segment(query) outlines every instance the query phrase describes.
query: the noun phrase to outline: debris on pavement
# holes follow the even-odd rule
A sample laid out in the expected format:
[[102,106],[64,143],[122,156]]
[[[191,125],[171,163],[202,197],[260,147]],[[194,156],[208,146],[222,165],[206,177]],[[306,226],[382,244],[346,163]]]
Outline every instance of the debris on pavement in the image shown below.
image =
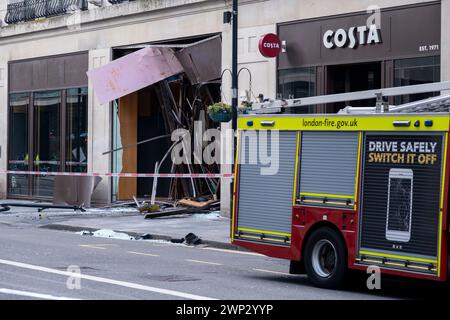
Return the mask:
[[213,203],[217,201],[214,200],[210,200],[198,201],[185,198],[185,199],[180,200],[179,199],[178,204],[182,206],[189,207],[201,208]]
[[[82,236],[90,236],[94,237],[114,239],[121,240],[142,240],[161,241],[157,239],[152,235],[147,233],[140,236],[134,237],[126,233],[122,232],[117,232],[112,230],[106,229],[99,229],[101,230],[93,231],[83,230],[75,233]],[[183,244],[191,246],[194,245],[194,246],[199,245],[203,243],[200,237],[193,233],[188,233],[185,237],[181,238],[169,238],[162,241],[176,244]]]
[[87,231],[83,231],[77,232],[77,234],[85,236],[90,236],[102,238],[109,238],[121,240],[135,240],[135,238],[125,233],[116,232],[112,230],[105,229],[101,229],[94,232]]
[[[189,204],[189,206],[177,207],[146,214],[144,219],[153,219],[163,217],[173,216],[177,215],[198,213],[196,214],[205,213],[209,213],[216,210],[219,205],[220,207],[220,201],[214,200],[207,201],[202,203],[202,202],[195,201],[191,200],[186,200],[183,202],[185,205]],[[202,206],[197,205],[202,204]]]
[[153,236],[150,234],[145,234],[139,237],[141,238],[138,239],[143,240],[149,240],[153,239]]
[[145,203],[145,204],[138,208],[139,212],[142,213],[153,213],[161,211],[161,206],[157,204],[149,204]]
[[185,240],[186,244],[191,245],[197,245],[202,243],[201,239],[196,235],[192,233],[188,233],[190,234],[186,235]]

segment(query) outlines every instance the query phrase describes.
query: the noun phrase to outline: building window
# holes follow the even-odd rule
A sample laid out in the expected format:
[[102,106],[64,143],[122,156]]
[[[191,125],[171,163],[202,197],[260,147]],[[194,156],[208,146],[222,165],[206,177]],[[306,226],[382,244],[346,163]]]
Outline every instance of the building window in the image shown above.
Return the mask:
[[87,118],[87,88],[81,88],[79,89],[71,89],[67,90],[66,107],[66,148],[65,170],[69,172],[87,172]]
[[316,74],[315,67],[304,67],[292,69],[279,70],[279,95],[284,99],[291,99],[309,97],[315,95],[316,81]]
[[[394,63],[394,72],[395,76],[394,81],[394,87],[424,84],[436,82],[440,82],[440,56],[434,56],[432,57],[427,57],[415,58],[396,60]],[[425,93],[399,96],[395,97],[395,104],[398,105],[428,98],[434,96],[439,95],[439,91],[435,93]]]
[[[30,97],[29,93],[20,93],[18,94],[11,94],[10,99],[10,107],[9,144],[9,154],[8,169],[14,171],[29,171],[28,136],[28,117],[29,113]],[[29,177],[26,175],[8,175],[8,193],[16,195],[28,195],[28,189]]]
[[[34,170],[42,172],[59,172],[61,169],[61,125],[60,121],[61,107],[61,91],[46,91],[34,94],[34,158]],[[34,183],[33,194],[37,196],[50,197],[53,195],[54,176],[35,176]]]
[[[278,79],[279,79],[278,98],[287,99],[294,99],[308,97],[316,95],[316,67],[302,67],[300,68],[289,69],[283,70],[279,70]],[[303,108],[296,108],[287,112],[295,113],[310,113],[314,112],[315,108],[311,107]]]
[[[9,115],[10,119],[9,136],[9,150],[8,167],[11,171],[68,172],[87,172],[87,127],[88,115],[87,88],[70,89],[32,92],[26,93],[13,93],[9,95]],[[29,197],[31,196],[49,198],[53,197],[54,183],[54,176],[46,175],[27,175],[9,174],[8,179],[8,196]]]

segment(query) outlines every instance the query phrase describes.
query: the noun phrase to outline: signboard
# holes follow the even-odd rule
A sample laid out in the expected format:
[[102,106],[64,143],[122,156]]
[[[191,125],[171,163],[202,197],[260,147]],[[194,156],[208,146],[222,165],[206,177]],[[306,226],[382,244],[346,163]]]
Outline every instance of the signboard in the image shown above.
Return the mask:
[[323,39],[323,43],[324,47],[328,49],[332,49],[336,47],[342,48],[347,47],[352,49],[356,48],[361,45],[377,44],[382,42],[380,29],[375,25],[371,25],[369,29],[367,26],[352,27],[347,30],[342,29],[342,28],[335,31],[331,30],[324,31]]
[[443,134],[418,134],[398,135],[368,134],[365,139],[362,186],[362,203],[360,221],[360,251],[376,252],[380,253],[413,261],[422,261],[427,258],[437,262],[439,235],[441,180],[443,152]]
[[259,50],[262,55],[267,58],[272,58],[277,57],[280,53],[282,49],[282,44],[280,38],[275,34],[266,34],[261,37],[259,44]]
[[[428,2],[419,5],[385,8],[381,10],[379,21],[373,21],[370,14],[364,12],[317,18],[279,24],[277,32],[278,36],[289,45],[287,52],[279,55],[278,64],[278,70],[319,65],[350,64],[364,62],[402,59],[406,57],[438,56],[441,52],[441,4],[437,2]],[[420,16],[420,23],[416,18]]]

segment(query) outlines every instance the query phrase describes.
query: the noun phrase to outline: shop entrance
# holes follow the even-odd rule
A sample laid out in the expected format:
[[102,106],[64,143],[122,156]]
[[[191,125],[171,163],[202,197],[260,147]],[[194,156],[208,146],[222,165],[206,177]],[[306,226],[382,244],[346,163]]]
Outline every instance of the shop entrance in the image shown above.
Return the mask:
[[[381,88],[382,83],[381,79],[382,71],[382,66],[381,62],[376,62],[372,63],[368,63],[327,66],[327,87],[326,94],[334,94],[351,92],[377,89]],[[327,113],[335,113],[346,106],[350,105],[354,107],[361,107],[374,106],[376,101],[373,99],[371,100],[362,100],[347,102],[335,103],[327,106]]]
[[[220,169],[216,164],[198,164],[193,156],[195,124],[199,122],[204,130],[218,127],[207,115],[207,107],[221,100],[221,37],[217,35],[208,35],[201,38],[182,39],[162,44],[151,44],[155,47],[160,45],[171,49],[183,68],[182,72],[139,89],[119,98],[114,102],[113,133],[113,172],[147,174],[154,173],[158,164],[160,173],[182,174],[209,173],[218,173]],[[174,179],[163,178],[157,180],[155,187],[155,197],[167,200],[176,200],[188,197],[197,198],[217,196],[219,189],[218,180],[206,179],[174,178]],[[112,179],[112,201],[128,201],[134,198],[147,199],[152,197],[154,179],[150,177],[122,177]],[[190,133],[186,138],[192,148],[187,145],[184,163],[173,164],[172,159],[172,151],[175,145],[171,135],[179,129],[186,130]],[[139,48],[118,48],[113,52],[118,60],[140,49]]]

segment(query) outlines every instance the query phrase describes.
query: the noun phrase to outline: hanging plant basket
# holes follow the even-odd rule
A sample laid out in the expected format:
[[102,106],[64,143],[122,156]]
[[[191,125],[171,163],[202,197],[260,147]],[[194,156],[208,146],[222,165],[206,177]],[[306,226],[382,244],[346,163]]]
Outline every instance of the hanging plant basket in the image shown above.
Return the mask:
[[215,113],[209,113],[209,116],[212,121],[217,122],[228,122],[230,121],[232,117],[231,113],[222,112],[219,112]]
[[232,120],[231,106],[221,102],[212,105],[208,107],[208,114],[210,119],[215,122],[228,122]]

